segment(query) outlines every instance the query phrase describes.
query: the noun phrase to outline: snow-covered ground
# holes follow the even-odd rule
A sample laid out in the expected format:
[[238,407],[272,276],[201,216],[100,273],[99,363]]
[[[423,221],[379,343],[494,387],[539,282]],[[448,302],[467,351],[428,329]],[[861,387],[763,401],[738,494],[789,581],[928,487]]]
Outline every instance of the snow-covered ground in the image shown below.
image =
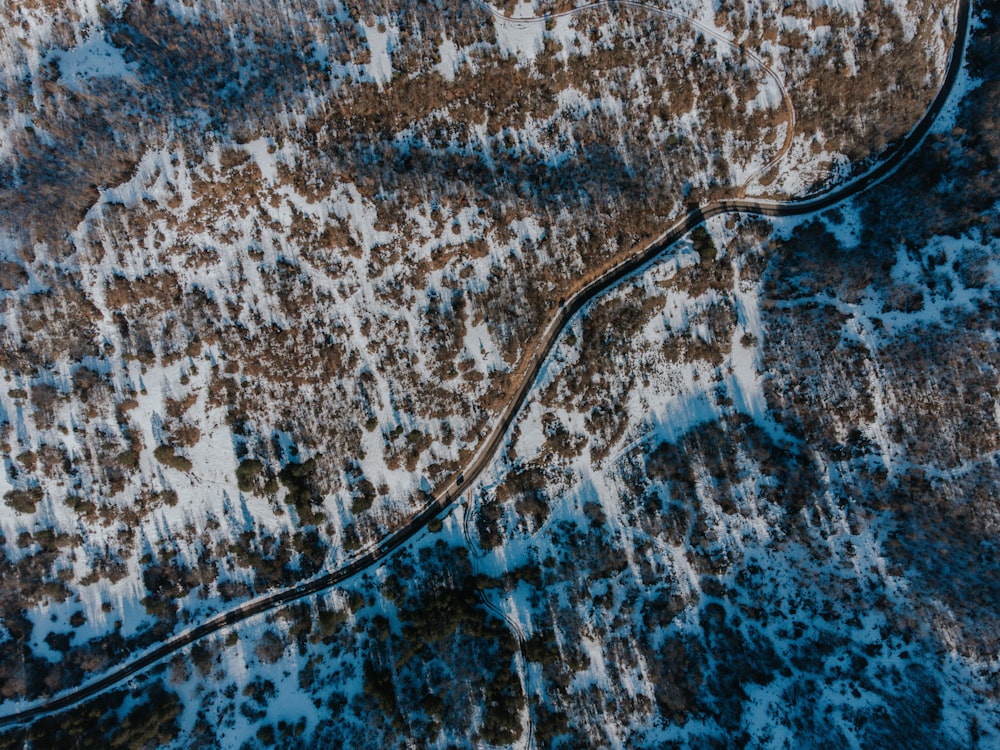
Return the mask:
[[[874,50],[850,40],[866,9],[838,6],[822,24],[778,6],[758,9],[769,38],[751,39],[710,2],[671,4],[666,14],[604,6],[533,22],[539,3],[520,3],[506,20],[467,4],[403,10],[326,1],[311,9],[71,2],[55,14],[25,6],[2,16],[0,158],[14,218],[29,188],[52,209],[46,221],[3,219],[0,318],[4,338],[0,534],[18,599],[8,601],[0,643],[5,663],[22,665],[3,687],[4,699],[58,691],[111,666],[158,626],[174,632],[261,592],[336,565],[404,521],[475,445],[547,311],[590,268],[655,234],[690,200],[741,186],[771,159],[789,134],[780,91],[762,63],[789,86],[824,76],[826,55],[842,50],[848,74],[873,61]],[[574,320],[552,357],[487,485],[503,489],[524,468],[545,465],[544,513],[531,501],[519,522],[507,502],[492,531],[504,542],[474,559],[478,574],[496,577],[550,557],[565,566],[566,535],[606,526],[629,582],[668,570],[686,602],[684,638],[697,630],[701,575],[681,540],[634,532],[625,469],[660,447],[738,416],[785,450],[795,441],[769,409],[765,357],[767,301],[750,262],[733,251],[709,271],[692,243],[682,243],[657,265]],[[184,700],[180,724],[193,733],[202,692],[213,696],[222,745],[236,747],[267,725],[303,718],[308,733],[325,732],[323,708],[297,714],[296,701],[328,695],[300,676],[314,668],[352,698],[364,689],[363,633],[340,633],[339,656],[325,660],[322,639],[292,648],[291,622],[247,624],[221,666],[171,678]],[[973,239],[937,238],[929,248],[943,289],[922,291],[922,307],[884,312],[878,290],[835,306],[848,317],[843,339],[878,348],[881,337],[968,313],[990,299],[954,266],[976,250]],[[791,564],[770,548],[781,513],[759,497],[766,482],[749,455],[737,456],[747,470],[732,486],[740,514],[703,487],[698,494],[721,551],[759,543],[768,570]],[[633,646],[635,664],[618,669],[601,624],[595,632],[557,629],[556,650],[584,665],[569,680],[570,695],[599,690],[655,703],[652,656]],[[816,99],[793,103],[813,115],[813,131],[796,132],[774,180],[749,192],[797,194],[850,169],[841,144],[828,144]],[[514,630],[532,638],[557,614],[578,612],[575,572],[554,585],[549,611],[525,582],[485,594]],[[939,18],[894,6],[904,42],[924,51],[916,67],[939,68],[948,31]],[[439,537],[422,537],[408,556],[442,539],[457,550],[476,537],[487,494],[450,515]],[[876,421],[862,430],[889,464],[903,454],[891,436],[892,399],[875,397]],[[605,304],[622,305],[622,332],[603,363],[594,352],[594,322]],[[275,687],[260,707],[230,712],[230,676],[239,690],[260,677]],[[398,637],[409,618],[378,597],[347,619],[353,626],[382,613]],[[899,251],[891,275],[898,287],[920,287],[927,263]],[[546,692],[550,666],[515,657],[522,692]],[[862,220],[848,209],[825,225],[851,249],[861,243]],[[744,229],[719,218],[708,227],[720,247],[739,241]],[[284,655],[259,659],[253,646],[273,628]],[[608,744],[628,746],[634,727],[609,723]],[[774,712],[775,694],[760,695],[755,727]],[[87,171],[114,156],[129,166],[122,173]],[[70,226],[55,209],[86,200]],[[740,62],[740,45],[760,53],[763,63]],[[45,175],[67,174],[64,199]],[[590,594],[607,598],[612,584],[595,584]],[[485,655],[510,645],[496,634]],[[819,293],[795,305],[833,303]],[[321,606],[344,609],[342,593]],[[296,479],[295,466],[319,468]]]

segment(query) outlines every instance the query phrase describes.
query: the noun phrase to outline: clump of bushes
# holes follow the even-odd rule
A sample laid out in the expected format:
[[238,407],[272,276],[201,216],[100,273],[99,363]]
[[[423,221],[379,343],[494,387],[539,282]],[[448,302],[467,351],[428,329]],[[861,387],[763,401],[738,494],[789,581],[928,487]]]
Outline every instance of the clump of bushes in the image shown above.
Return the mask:
[[70,494],[65,497],[64,502],[71,509],[89,519],[95,516],[96,512],[96,504],[78,495]]
[[355,495],[352,504],[352,514],[357,515],[370,509],[374,503],[377,494],[375,488],[369,480],[363,478],[357,484],[355,488]]
[[370,658],[365,660],[363,671],[364,678],[363,687],[365,694],[373,698],[387,715],[391,715],[396,712],[397,704],[394,681],[391,670],[377,666]]
[[269,630],[262,635],[255,648],[254,651],[258,659],[265,664],[273,664],[282,658],[285,650],[285,644],[275,631]]
[[119,465],[126,469],[134,470],[138,468],[139,464],[139,453],[134,450],[130,449],[122,452],[117,455],[116,460]]
[[318,630],[311,639],[315,642],[331,637],[340,625],[347,621],[347,612],[344,610],[336,609],[334,610],[320,610],[317,619]]
[[295,509],[303,523],[307,525],[318,523],[322,518],[322,514],[315,511],[313,506],[322,503],[322,497],[316,490],[311,479],[316,467],[314,458],[300,463],[290,463],[283,467],[278,474],[278,478],[288,491],[287,500]]
[[702,262],[710,262],[715,260],[718,254],[717,248],[712,238],[704,226],[700,226],[692,231],[691,237],[694,248],[698,253]]
[[192,464],[190,460],[183,456],[175,453],[173,447],[164,444],[157,447],[154,451],[154,457],[162,464],[180,471],[186,472],[191,470]]
[[241,492],[251,492],[254,488],[254,480],[263,470],[263,464],[259,461],[255,459],[245,459],[239,465],[236,471],[236,475],[238,487]]
[[144,698],[125,713],[121,710],[127,693],[120,690],[97,697],[72,710],[38,719],[25,730],[14,729],[0,738],[0,747],[75,747],[99,750],[161,747],[168,744],[177,737],[179,729],[177,720],[182,708],[179,696],[157,685],[141,690],[139,697]]
[[38,502],[42,500],[44,493],[41,487],[33,487],[25,490],[12,490],[6,493],[4,497],[7,505],[20,513],[31,514],[35,512],[37,507]]

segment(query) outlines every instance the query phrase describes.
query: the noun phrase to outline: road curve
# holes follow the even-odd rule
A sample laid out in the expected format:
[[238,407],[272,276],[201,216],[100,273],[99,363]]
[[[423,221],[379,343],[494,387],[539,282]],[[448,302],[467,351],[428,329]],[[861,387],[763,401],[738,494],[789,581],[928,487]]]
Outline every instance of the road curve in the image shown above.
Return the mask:
[[894,172],[919,146],[940,113],[957,79],[967,40],[972,0],[957,0],[955,42],[950,53],[942,86],[919,122],[885,159],[865,175],[820,195],[786,202],[737,199],[715,201],[691,210],[640,252],[581,288],[561,305],[530,356],[528,368],[514,397],[503,411],[494,427],[463,471],[437,492],[435,497],[403,527],[387,536],[343,567],[285,590],[270,593],[209,619],[197,627],[181,632],[127,664],[85,685],[1,717],[0,728],[25,724],[36,718],[68,708],[124,681],[189,645],[228,626],[330,588],[371,567],[405,543],[460,497],[462,488],[468,489],[491,462],[530,391],[546,357],[566,325],[585,305],[626,277],[649,264],[667,248],[711,217],[731,212],[776,217],[798,216],[825,209],[867,190]]
[[567,17],[602,8],[625,7],[644,11],[653,15],[680,21],[730,47],[739,55],[743,55],[759,67],[775,84],[781,93],[787,119],[784,141],[777,152],[762,166],[747,175],[739,189],[744,191],[752,180],[775,166],[789,152],[795,132],[796,114],[793,102],[782,79],[759,55],[721,34],[715,29],[704,24],[689,16],[636,0],[600,0],[559,12],[536,16],[507,16],[486,0],[474,0],[475,4],[499,22],[521,26],[529,24],[545,24],[552,20]]

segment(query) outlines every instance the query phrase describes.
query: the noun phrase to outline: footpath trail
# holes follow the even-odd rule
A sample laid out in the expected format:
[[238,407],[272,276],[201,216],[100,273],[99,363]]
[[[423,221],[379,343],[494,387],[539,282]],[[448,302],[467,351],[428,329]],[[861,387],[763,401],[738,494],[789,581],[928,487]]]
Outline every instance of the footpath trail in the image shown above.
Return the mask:
[[583,285],[560,305],[521,368],[517,390],[462,471],[453,476],[406,525],[379,540],[340,568],[283,590],[268,593],[175,635],[126,664],[86,684],[49,698],[27,704],[0,718],[0,727],[24,725],[39,717],[67,709],[120,684],[184,648],[227,627],[289,603],[326,590],[374,566],[415,535],[459,499],[493,461],[519,411],[531,391],[545,359],[566,325],[585,305],[626,278],[653,262],[662,252],[709,218],[731,212],[773,217],[800,216],[823,210],[861,193],[888,177],[918,148],[938,117],[956,82],[965,51],[971,13],[971,0],[956,0],[956,34],[941,87],[920,121],[886,158],[866,174],[817,196],[788,201],[752,200],[737,198],[715,201],[693,209],[636,253]]

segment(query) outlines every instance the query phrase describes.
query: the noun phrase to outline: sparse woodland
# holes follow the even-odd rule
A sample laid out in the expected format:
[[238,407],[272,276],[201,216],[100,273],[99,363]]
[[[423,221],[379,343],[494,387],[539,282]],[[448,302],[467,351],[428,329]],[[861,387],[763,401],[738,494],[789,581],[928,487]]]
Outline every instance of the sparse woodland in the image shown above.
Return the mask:
[[[132,2],[106,9],[10,7],[3,15],[4,144],[0,153],[0,366],[0,437],[5,455],[0,588],[0,698],[47,696],[98,674],[179,629],[254,595],[312,576],[406,521],[434,486],[459,468],[500,408],[535,337],[569,290],[659,232],[688,205],[743,191],[779,197],[812,190],[861,166],[907,132],[933,96],[953,32],[949,7],[876,3],[849,14],[829,7],[717,5],[714,24],[733,46],[684,20],[625,5],[596,8],[515,32],[472,2],[182,5]],[[690,740],[750,735],[748,697],[770,685],[785,705],[806,705],[817,693],[790,674],[895,701],[962,702],[930,657],[943,639],[971,664],[996,652],[991,536],[996,526],[996,260],[994,84],[968,94],[952,133],[932,136],[911,169],[859,202],[856,247],[838,240],[850,219],[831,213],[786,231],[747,217],[711,225],[643,278],[594,303],[569,330],[517,426],[493,490],[439,528],[442,539],[408,550],[369,578],[193,648],[149,677],[128,702],[112,694],[79,718],[123,747],[228,744],[212,727],[254,726],[250,746],[390,746],[401,735],[426,746],[462,736],[497,747],[519,742],[530,725],[539,747],[612,744],[609,726],[630,746],[665,746],[694,718]],[[796,730],[816,742],[867,720],[862,745],[922,715],[923,703],[888,723],[840,712]],[[74,77],[83,32],[118,51],[122,75]],[[745,180],[783,146],[788,124],[780,95],[747,50],[780,73],[797,117],[787,164]],[[284,689],[313,700],[325,717],[271,713]],[[996,77],[988,26],[970,55],[976,76]],[[821,643],[851,652],[850,666],[815,661]],[[68,731],[54,721],[29,730],[42,745]],[[912,730],[914,739],[951,738],[932,720]],[[795,575],[811,580],[800,603],[786,589]],[[876,601],[881,621],[845,626]],[[233,660],[257,664],[256,682],[231,671]],[[898,593],[898,581],[931,593],[926,602]],[[568,11],[570,3],[536,3],[534,13]],[[824,544],[838,551],[831,568],[819,565]],[[916,655],[905,669],[888,664],[904,650]],[[798,608],[830,627],[800,626]],[[862,565],[889,568],[845,583]],[[293,662],[300,673],[287,688],[281,669]],[[170,708],[152,722],[149,701]],[[632,445],[644,433],[673,436]],[[872,653],[878,627],[886,650]]]

